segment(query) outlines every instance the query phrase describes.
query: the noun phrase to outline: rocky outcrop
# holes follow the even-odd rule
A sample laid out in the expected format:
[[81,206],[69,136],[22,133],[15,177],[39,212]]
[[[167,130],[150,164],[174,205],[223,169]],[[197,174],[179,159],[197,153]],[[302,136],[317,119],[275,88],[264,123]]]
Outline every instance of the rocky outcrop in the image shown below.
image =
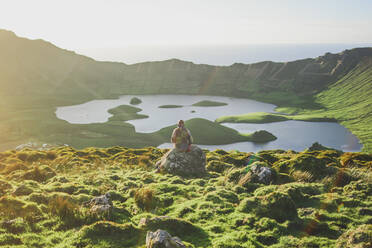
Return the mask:
[[171,150],[163,156],[161,160],[157,162],[156,166],[160,171],[182,176],[196,176],[194,177],[202,176],[206,172],[205,168],[206,164],[206,156],[202,149],[194,145],[192,145],[189,152],[181,152],[176,149]]
[[163,230],[158,229],[157,231],[153,232],[147,232],[146,239],[146,247],[149,248],[185,248],[187,247],[183,244],[182,240],[177,237],[173,237],[167,232]]

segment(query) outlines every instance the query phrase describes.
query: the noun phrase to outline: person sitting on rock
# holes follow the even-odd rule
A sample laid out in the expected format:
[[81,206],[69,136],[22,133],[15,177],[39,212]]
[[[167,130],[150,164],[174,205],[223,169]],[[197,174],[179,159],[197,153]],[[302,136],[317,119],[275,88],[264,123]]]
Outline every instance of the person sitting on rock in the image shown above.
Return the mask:
[[178,125],[178,127],[174,129],[172,134],[171,141],[173,144],[174,142],[175,148],[179,151],[186,152],[190,151],[191,145],[193,140],[190,131],[184,126],[184,122],[183,120],[179,120]]

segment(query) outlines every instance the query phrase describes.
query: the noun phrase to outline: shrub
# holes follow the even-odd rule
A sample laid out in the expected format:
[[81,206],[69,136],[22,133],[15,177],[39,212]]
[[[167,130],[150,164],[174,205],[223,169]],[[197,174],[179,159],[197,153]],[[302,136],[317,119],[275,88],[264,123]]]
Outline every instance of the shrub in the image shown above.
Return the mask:
[[24,179],[29,180],[33,180],[39,182],[43,182],[55,176],[57,174],[51,168],[47,166],[43,166],[35,165],[32,170],[27,171],[22,177]]
[[34,203],[27,203],[11,196],[4,196],[0,198],[0,212],[4,216],[10,219],[19,217],[24,218],[28,221],[32,222],[33,220],[38,218],[42,214],[40,210],[36,204]]
[[313,180],[313,176],[310,172],[306,171],[294,171],[292,174],[293,179],[298,182],[312,182]]
[[50,213],[58,216],[63,220],[74,220],[76,219],[76,215],[79,214],[79,206],[71,201],[69,198],[61,196],[57,196],[50,199],[49,203],[49,207]]
[[134,195],[134,199],[137,206],[141,209],[147,211],[149,211],[155,208],[156,204],[155,192],[153,189],[147,188],[141,188],[137,190],[136,190]]

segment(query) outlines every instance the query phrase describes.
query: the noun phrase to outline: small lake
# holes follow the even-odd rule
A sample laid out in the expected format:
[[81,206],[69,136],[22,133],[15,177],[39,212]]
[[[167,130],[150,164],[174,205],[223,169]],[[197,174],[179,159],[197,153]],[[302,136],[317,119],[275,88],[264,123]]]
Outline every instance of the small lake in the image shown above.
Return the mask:
[[[138,113],[150,116],[150,118],[127,121],[135,126],[136,132],[149,133],[159,130],[164,127],[176,124],[179,119],[187,120],[193,118],[203,118],[213,121],[219,117],[225,115],[233,115],[257,112],[274,112],[275,105],[269,104],[247,99],[215,96],[175,95],[142,95],[137,97],[141,99],[142,103],[133,106],[143,109]],[[204,148],[213,150],[218,148],[228,150],[251,151],[256,152],[261,150],[276,149],[292,149],[298,151],[303,150],[315,142],[319,142],[322,145],[346,151],[360,151],[361,145],[358,140],[352,133],[342,126],[336,123],[323,122],[284,121],[286,122],[281,122],[262,124],[228,123],[222,124],[243,133],[250,133],[259,130],[267,130],[279,138],[274,141],[263,144],[258,144],[250,142],[243,142],[224,145],[209,146],[199,145]],[[99,100],[90,101],[82,104],[71,106],[58,107],[56,111],[57,118],[62,119],[74,124],[105,123],[111,115],[108,110],[121,105],[128,105],[133,95],[125,95],[117,99]],[[212,107],[200,107],[191,105],[204,100],[216,101],[226,103],[229,105]],[[158,108],[162,105],[181,105],[184,107],[178,108]],[[162,148],[167,148],[171,147],[171,143],[166,143],[158,146]]]

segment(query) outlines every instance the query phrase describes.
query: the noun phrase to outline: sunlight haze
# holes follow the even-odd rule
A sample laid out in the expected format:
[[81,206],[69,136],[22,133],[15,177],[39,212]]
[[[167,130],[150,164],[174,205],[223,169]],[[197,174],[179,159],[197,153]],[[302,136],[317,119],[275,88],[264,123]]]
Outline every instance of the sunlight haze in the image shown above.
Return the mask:
[[[100,1],[96,0],[64,1],[36,0],[32,1],[12,0],[2,0],[0,11],[0,28],[11,30],[19,36],[35,39],[44,39],[60,47],[78,52],[100,60],[112,60],[130,63],[149,60],[162,60],[175,57],[200,63],[221,64],[232,64],[234,56],[237,62],[250,62],[264,60],[276,60],[285,61],[306,57],[320,56],[324,51],[339,52],[345,49],[372,44],[372,30],[370,26],[372,22],[372,2],[367,0],[348,1],[344,0],[313,1],[275,0],[260,1],[256,0],[233,0],[229,1],[213,0],[196,1],[164,0],[152,1],[148,0],[130,1],[116,0]],[[309,53],[298,54],[298,57],[267,57],[261,55],[250,60],[236,58],[236,53],[228,54],[231,49],[221,50],[224,55],[231,58],[223,60],[221,56],[217,58],[211,58],[203,48],[207,46],[230,46],[276,44],[348,44],[336,48],[324,47]],[[256,49],[251,47],[247,54]],[[197,58],[189,54],[198,54]],[[196,49],[191,49],[197,46],[201,46]]]

